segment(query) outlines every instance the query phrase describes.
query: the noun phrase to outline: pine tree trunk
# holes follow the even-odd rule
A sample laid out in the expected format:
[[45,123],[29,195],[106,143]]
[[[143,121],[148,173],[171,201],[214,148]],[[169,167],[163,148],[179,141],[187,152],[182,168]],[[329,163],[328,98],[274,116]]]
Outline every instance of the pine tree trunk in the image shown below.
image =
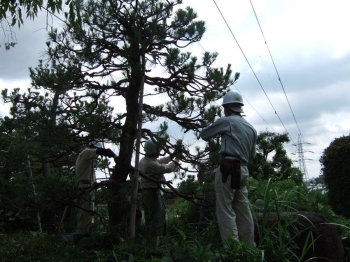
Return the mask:
[[112,198],[109,202],[109,226],[112,231],[121,227],[126,215],[130,213],[130,210],[125,210],[127,196],[131,196],[133,192],[123,192],[123,187],[130,172],[131,161],[134,149],[134,143],[137,135],[137,131],[139,100],[139,91],[142,78],[142,74],[138,74],[132,79],[137,79],[127,88],[126,96],[127,116],[121,136],[120,141],[120,150],[119,157],[114,170],[111,176],[111,180],[116,181],[119,185],[112,188]]

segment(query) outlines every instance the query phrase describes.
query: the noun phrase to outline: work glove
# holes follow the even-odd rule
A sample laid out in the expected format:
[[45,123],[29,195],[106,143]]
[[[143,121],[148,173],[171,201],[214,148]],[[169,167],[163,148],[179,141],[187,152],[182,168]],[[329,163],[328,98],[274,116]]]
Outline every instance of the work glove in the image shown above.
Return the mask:
[[114,152],[110,149],[98,148],[97,147],[96,154],[109,157],[113,157],[116,156]]

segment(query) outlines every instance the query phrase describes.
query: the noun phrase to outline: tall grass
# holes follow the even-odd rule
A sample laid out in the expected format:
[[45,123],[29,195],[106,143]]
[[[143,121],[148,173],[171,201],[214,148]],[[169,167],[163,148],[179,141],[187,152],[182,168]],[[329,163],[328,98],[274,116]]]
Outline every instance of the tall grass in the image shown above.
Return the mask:
[[[312,251],[316,240],[310,231],[312,224],[308,227],[301,227],[296,217],[292,215],[295,211],[312,211],[316,206],[319,211],[327,211],[328,221],[335,223],[342,224],[343,236],[349,235],[348,220],[337,216],[329,210],[325,199],[319,195],[309,194],[305,188],[288,182],[279,183],[270,181],[255,181],[251,180],[250,192],[251,206],[255,218],[261,220],[256,230],[258,240],[256,248],[249,246],[244,243],[239,244],[232,240],[228,244],[227,250],[223,247],[215,218],[209,221],[204,229],[198,231],[199,207],[193,204],[179,200],[174,206],[181,211],[181,217],[175,216],[175,210],[168,209],[167,236],[162,238],[153,238],[147,235],[144,225],[139,227],[135,238],[129,240],[127,232],[107,233],[97,233],[88,239],[84,239],[76,245],[62,243],[58,237],[45,234],[36,234],[28,232],[21,232],[11,235],[0,235],[0,261],[142,261],[181,262],[192,261],[241,261],[248,262],[252,261],[265,262],[309,261],[316,260],[316,257],[306,258],[308,251]],[[295,240],[302,234],[307,235],[303,247],[296,246]],[[349,243],[346,237],[344,243]],[[276,217],[272,222],[271,217]],[[349,250],[349,245],[344,247]]]
[[[257,199],[255,207],[252,207],[255,217],[259,216],[262,222],[257,226],[259,243],[258,244],[259,249],[264,250],[264,255],[270,259],[267,261],[303,261],[304,250],[308,250],[308,245],[307,241],[300,256],[295,252],[298,248],[294,241],[294,238],[289,229],[296,223],[296,219],[289,215],[297,210],[297,204],[295,201],[295,196],[299,193],[292,190],[279,193],[271,179],[269,179],[266,186],[262,199]],[[276,218],[273,222],[269,221],[272,215]]]

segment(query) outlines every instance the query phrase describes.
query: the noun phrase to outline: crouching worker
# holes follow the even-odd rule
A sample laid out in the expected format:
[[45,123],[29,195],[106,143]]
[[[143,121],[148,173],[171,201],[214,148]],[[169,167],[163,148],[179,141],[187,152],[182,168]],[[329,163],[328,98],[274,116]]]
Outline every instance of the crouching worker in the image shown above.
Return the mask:
[[[143,177],[141,177],[142,197],[142,202],[144,210],[145,222],[146,226],[149,230],[150,234],[154,236],[164,236],[166,227],[165,214],[165,205],[164,200],[161,194],[160,185],[156,183],[150,181]],[[171,157],[169,156],[158,160],[159,155],[160,151],[158,146],[151,140],[145,142],[144,148],[145,155],[140,161],[139,166],[139,170],[145,175],[155,180],[162,181],[165,173],[170,173],[175,171],[177,167],[176,163],[171,161]]]
[[63,240],[67,242],[72,242],[76,243],[82,238],[90,236],[93,230],[94,219],[93,215],[94,209],[94,193],[92,189],[97,188],[98,184],[96,183],[96,179],[94,167],[94,163],[95,159],[99,156],[105,156],[111,158],[113,157],[116,162],[117,157],[111,149],[107,149],[103,148],[101,143],[93,141],[88,144],[86,148],[81,151],[76,161],[75,165],[75,169],[76,181],[78,184],[79,191],[88,191],[78,199],[79,212],[77,226],[77,230],[75,234],[67,235],[63,236]]

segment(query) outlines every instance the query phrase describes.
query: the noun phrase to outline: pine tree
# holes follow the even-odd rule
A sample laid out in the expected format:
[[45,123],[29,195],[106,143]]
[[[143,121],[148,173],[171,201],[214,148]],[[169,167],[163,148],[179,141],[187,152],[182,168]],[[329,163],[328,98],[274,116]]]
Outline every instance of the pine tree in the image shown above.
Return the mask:
[[[199,58],[186,51],[186,47],[200,41],[205,31],[205,22],[197,20],[196,12],[188,6],[181,10],[181,1],[157,1],[153,0],[135,1],[109,0],[111,1],[87,1],[82,7],[82,27],[65,26],[61,31],[53,30],[47,43],[48,49],[47,56],[52,63],[48,68],[41,64],[36,72],[31,71],[36,80],[35,84],[44,90],[50,90],[60,98],[60,107],[57,112],[56,120],[68,127],[67,135],[72,134],[72,139],[81,140],[84,132],[91,138],[100,139],[116,144],[119,149],[119,158],[110,179],[118,185],[112,188],[112,199],[109,205],[109,221],[112,229],[120,225],[125,215],[122,203],[126,197],[120,193],[131,170],[132,158],[135,153],[135,145],[137,129],[140,93],[143,81],[145,86],[142,123],[153,122],[160,124],[157,132],[143,128],[144,137],[158,139],[164,152],[171,155],[174,150],[181,152],[180,157],[183,162],[197,167],[202,159],[208,157],[213,145],[193,148],[180,139],[172,139],[168,134],[168,126],[178,126],[185,133],[199,140],[199,131],[221,115],[221,107],[212,103],[221,98],[238,77],[238,73],[232,78],[231,66],[227,65],[226,69],[213,67],[218,54],[206,52]],[[115,103],[125,103],[125,111],[112,107]],[[148,97],[157,97],[156,103],[147,102]]]
[[289,134],[277,134],[273,132],[265,131],[259,133],[257,140],[257,154],[255,158],[248,164],[250,175],[254,178],[259,178],[267,179],[271,178],[274,180],[280,180],[291,179],[298,183],[302,182],[302,175],[301,171],[297,168],[292,166],[292,161],[287,155],[287,153],[283,146],[284,143],[288,143],[290,141],[288,135]]

